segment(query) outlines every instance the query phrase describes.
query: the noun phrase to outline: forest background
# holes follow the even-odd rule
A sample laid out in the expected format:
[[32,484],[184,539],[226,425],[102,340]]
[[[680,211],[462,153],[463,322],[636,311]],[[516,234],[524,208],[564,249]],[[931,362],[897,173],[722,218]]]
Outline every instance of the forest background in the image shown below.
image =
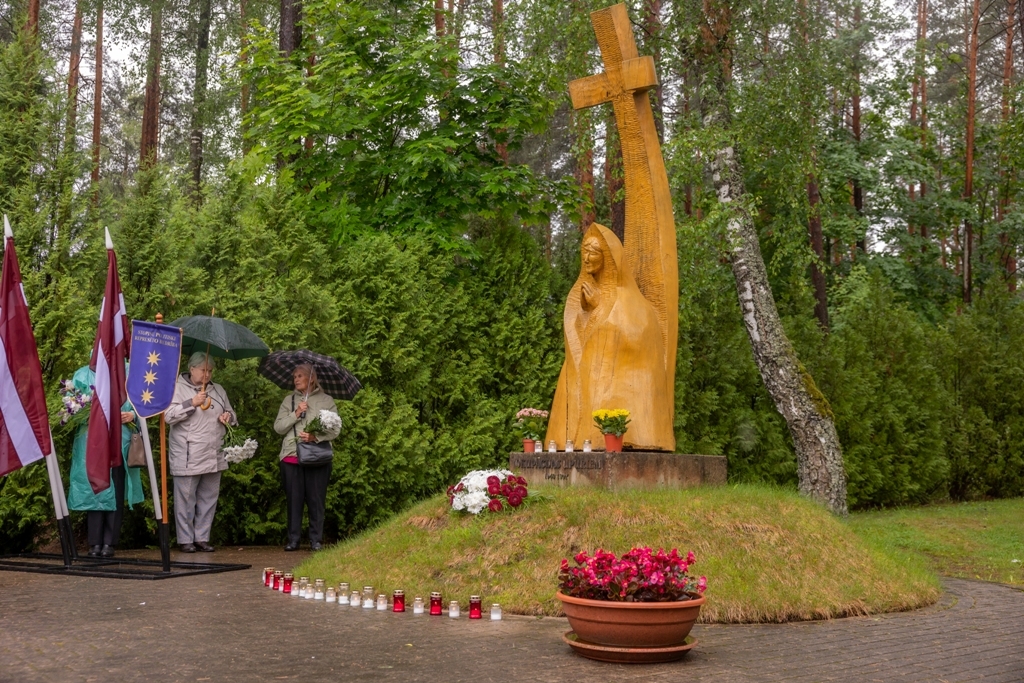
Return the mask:
[[[511,416],[522,406],[548,407],[562,359],[561,313],[565,294],[578,273],[580,229],[596,219],[621,233],[624,215],[621,158],[608,107],[572,113],[566,82],[602,70],[588,15],[604,1],[343,0],[1,0],[0,5],[0,211],[11,215],[46,381],[52,390],[89,358],[104,277],[103,226],[114,234],[129,316],[142,319],[216,313],[251,327],[273,348],[307,347],[339,358],[365,385],[354,401],[340,405],[345,422],[328,496],[328,537],[344,538],[441,489],[472,468],[500,464],[515,445]],[[797,353],[828,401],[844,451],[852,509],[1024,494],[1024,314],[1016,288],[1017,257],[1024,242],[1024,214],[1017,200],[1024,155],[1020,73],[1024,4],[1011,0],[815,0],[643,0],[629,5],[641,54],[654,54],[661,83],[652,93],[676,208],[681,276],[675,424],[679,452],[727,455],[731,480],[797,484],[792,441],[757,372],[738,306],[720,209],[704,164],[723,133],[736,140],[775,299]],[[281,543],[286,518],[271,424],[283,392],[255,374],[255,361],[223,363],[216,372],[238,410],[242,427],[262,444],[257,457],[225,472],[214,534],[215,543]],[[0,480],[0,549],[17,551],[45,538],[52,517],[44,468],[31,466]],[[710,86],[702,58],[713,44],[726,56],[731,117],[728,130],[702,125],[701,106]],[[149,503],[126,517],[124,545],[153,543],[154,529]],[[57,431],[65,475],[71,439]]]

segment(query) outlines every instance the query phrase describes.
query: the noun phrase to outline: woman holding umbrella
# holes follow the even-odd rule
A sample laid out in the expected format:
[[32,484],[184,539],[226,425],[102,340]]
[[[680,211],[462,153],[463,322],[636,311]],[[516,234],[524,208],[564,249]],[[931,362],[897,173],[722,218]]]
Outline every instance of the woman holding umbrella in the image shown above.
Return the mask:
[[229,466],[221,450],[227,424],[237,425],[237,417],[223,388],[218,384],[211,383],[214,364],[213,358],[204,351],[197,351],[189,358],[188,371],[178,377],[172,406],[164,414],[169,429],[168,460],[174,481],[174,500],[177,540],[182,551],[188,553],[198,551],[211,552],[215,549],[209,542],[218,498],[221,474]]
[[340,434],[340,419],[333,429],[329,428],[315,434],[306,431],[306,426],[319,416],[321,411],[337,412],[335,400],[325,389],[329,389],[338,398],[350,399],[361,387],[358,381],[334,359],[307,351],[274,352],[266,357],[260,365],[259,372],[281,386],[287,383],[295,388],[282,402],[274,426],[276,432],[284,437],[279,459],[287,502],[288,538],[285,551],[293,551],[299,548],[304,506],[309,512],[309,538],[312,551],[321,549],[326,509],[326,497],[332,466],[329,456],[324,464],[313,465],[300,463],[297,444],[302,441],[308,444],[330,442]]

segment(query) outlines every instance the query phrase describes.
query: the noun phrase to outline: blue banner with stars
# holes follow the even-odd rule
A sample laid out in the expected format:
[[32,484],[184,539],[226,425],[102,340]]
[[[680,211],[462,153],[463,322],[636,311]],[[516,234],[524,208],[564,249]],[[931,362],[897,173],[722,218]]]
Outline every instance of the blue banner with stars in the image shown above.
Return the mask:
[[138,415],[146,419],[164,412],[172,403],[181,355],[182,333],[179,328],[145,321],[132,320],[131,354],[126,382],[128,398]]

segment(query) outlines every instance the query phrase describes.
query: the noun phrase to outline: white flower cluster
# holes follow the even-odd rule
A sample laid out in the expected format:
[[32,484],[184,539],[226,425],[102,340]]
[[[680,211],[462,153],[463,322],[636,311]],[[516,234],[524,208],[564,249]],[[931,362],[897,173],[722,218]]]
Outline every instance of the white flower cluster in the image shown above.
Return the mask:
[[253,457],[258,447],[258,442],[248,437],[243,444],[238,446],[232,446],[224,447],[222,450],[228,463],[238,463],[249,458]]
[[328,410],[321,410],[319,413],[320,422],[323,426],[325,433],[336,431],[340,431],[342,425],[342,421],[339,415],[335,412]]
[[454,491],[451,505],[452,509],[458,511],[464,510],[475,515],[487,508],[491,498],[488,492],[487,478],[491,476],[496,476],[502,480],[513,474],[510,470],[500,469],[498,470],[481,470],[473,471],[464,476],[454,488],[460,490]]

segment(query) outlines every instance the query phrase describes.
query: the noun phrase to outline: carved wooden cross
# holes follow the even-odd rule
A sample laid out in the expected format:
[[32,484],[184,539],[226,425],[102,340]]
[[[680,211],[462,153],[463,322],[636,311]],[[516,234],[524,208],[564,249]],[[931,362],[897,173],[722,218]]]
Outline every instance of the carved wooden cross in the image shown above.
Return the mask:
[[657,85],[654,61],[650,56],[639,57],[625,5],[619,4],[592,13],[591,18],[605,67],[605,72],[576,80],[568,85],[574,109],[587,108],[610,102],[613,106],[622,154],[625,191],[625,223],[623,251],[638,286],[657,311],[665,343],[665,361],[671,387],[674,377],[678,324],[678,268],[675,223],[669,186],[652,109],[647,91]]
[[658,84],[653,57],[649,56],[639,57],[625,5],[617,5],[592,14],[592,20],[605,67],[605,72],[573,81],[568,85],[574,109],[587,108],[610,102],[615,106],[622,96],[645,92]]

